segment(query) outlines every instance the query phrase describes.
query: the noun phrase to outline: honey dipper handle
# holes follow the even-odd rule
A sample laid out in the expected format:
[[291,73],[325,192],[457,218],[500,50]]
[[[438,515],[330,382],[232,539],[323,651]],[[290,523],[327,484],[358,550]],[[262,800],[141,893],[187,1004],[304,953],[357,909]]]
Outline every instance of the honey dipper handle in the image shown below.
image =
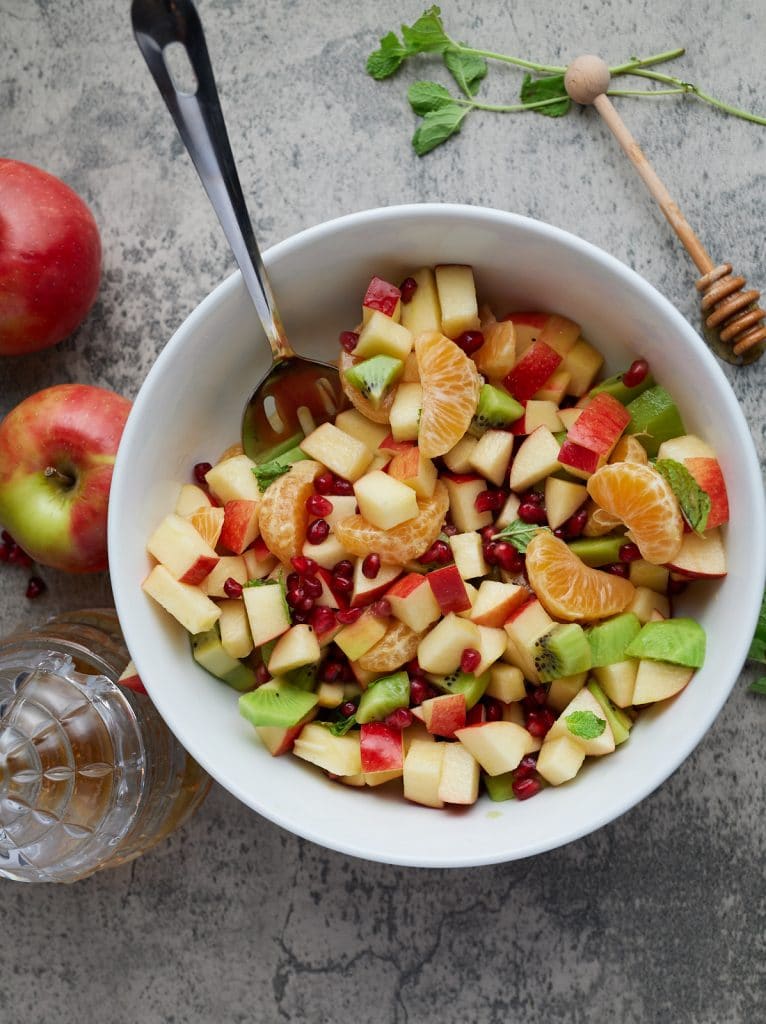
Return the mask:
[[571,63],[565,75],[565,86],[570,97],[577,103],[594,106],[632,163],[700,272],[703,276],[713,270],[715,265],[704,246],[682,213],[606,94],[610,78],[608,67],[599,57],[584,54]]

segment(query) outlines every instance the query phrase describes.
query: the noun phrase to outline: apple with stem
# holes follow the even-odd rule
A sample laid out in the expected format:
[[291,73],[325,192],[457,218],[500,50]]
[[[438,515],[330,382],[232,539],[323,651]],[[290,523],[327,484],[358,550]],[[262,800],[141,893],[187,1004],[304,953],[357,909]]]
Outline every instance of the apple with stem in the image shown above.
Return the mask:
[[11,533],[22,548],[39,563],[74,573],[98,572],[107,569],[107,506],[116,452],[131,405],[128,400],[108,390],[89,385],[61,384],[42,390],[19,403],[0,424],[0,523]]

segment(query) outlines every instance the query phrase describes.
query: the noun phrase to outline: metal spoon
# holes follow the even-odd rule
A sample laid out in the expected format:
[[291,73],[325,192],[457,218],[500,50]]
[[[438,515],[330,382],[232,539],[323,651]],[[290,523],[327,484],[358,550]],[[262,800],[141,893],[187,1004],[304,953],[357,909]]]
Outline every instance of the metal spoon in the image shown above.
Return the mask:
[[[201,22],[192,0],[133,0],[131,14],[134,33],[139,47],[197,171],[228,240],[272,352],[272,364],[245,406],[242,424],[242,441],[245,452],[256,462],[278,454],[298,444],[304,434],[335,415],[344,402],[337,367],[296,355],[287,339],[250,221],[230,146]],[[197,82],[187,92],[177,85],[166,59],[166,48],[172,44],[181,44]]]

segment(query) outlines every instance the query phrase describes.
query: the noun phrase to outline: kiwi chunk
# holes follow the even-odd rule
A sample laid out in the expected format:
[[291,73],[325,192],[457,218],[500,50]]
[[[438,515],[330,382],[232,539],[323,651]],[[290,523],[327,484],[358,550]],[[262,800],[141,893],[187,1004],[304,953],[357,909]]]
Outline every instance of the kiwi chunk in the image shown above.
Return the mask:
[[686,431],[679,410],[668,392],[659,385],[655,385],[644,392],[626,407],[632,418],[626,429],[626,433],[636,435],[650,457],[655,457],[661,444],[665,441],[678,436],[684,435]]
[[445,676],[429,675],[428,679],[436,688],[443,692],[452,694],[463,693],[465,697],[467,710],[473,708],[483,695],[490,682],[490,673],[486,672],[479,676],[458,670]]
[[253,689],[256,683],[255,672],[251,667],[230,655],[224,650],[217,625],[207,631],[191,636],[192,655],[195,661],[208,672],[239,692],[243,692]]
[[608,724],[612,730],[616,747],[629,738],[629,733],[633,723],[626,713],[614,705],[595,680],[590,680],[586,686],[600,704]]
[[478,405],[468,432],[474,436],[480,436],[489,429],[505,429],[524,415],[524,407],[508,393],[490,384],[484,384],[480,390]]
[[409,707],[410,697],[410,681],[406,672],[401,671],[380,678],[371,683],[361,696],[355,717],[358,724],[364,724],[375,721],[381,721],[396,709]]
[[487,794],[492,801],[500,802],[516,798],[513,789],[514,773],[510,771],[496,776],[492,776],[482,773],[482,778]]
[[624,405],[627,405],[644,392],[655,385],[654,377],[648,372],[641,382],[633,387],[627,387],[623,381],[623,372],[605,380],[594,386],[589,393],[589,398],[603,392],[609,394]]
[[641,624],[635,614],[631,612],[625,612],[594,625],[585,632],[591,649],[592,661],[592,667],[602,667],[625,660],[626,656],[625,652],[626,648],[641,630]]
[[307,457],[302,451],[299,446],[305,435],[302,432],[292,435],[284,441],[259,455],[255,461],[259,467],[277,459],[282,463],[286,464],[294,462]]
[[319,662],[314,662],[309,664],[301,666],[286,673],[284,677],[290,684],[301,690],[309,692],[314,690],[316,685],[319,666]]
[[391,386],[398,380],[402,373],[404,365],[401,360],[382,354],[367,359],[352,366],[344,372],[345,379],[377,408],[382,402]]
[[535,642],[534,653],[534,664],[542,682],[564,677],[571,676],[588,670],[591,666],[591,652],[589,643],[581,626],[575,622],[556,625]]
[[578,539],[569,543],[570,551],[575,554],[587,565],[591,567],[598,567],[615,563],[619,560],[619,550],[626,542],[624,535],[609,535],[603,537]]
[[238,702],[240,714],[254,726],[272,726],[288,728],[296,724],[316,706],[318,698],[315,694],[306,692],[290,684],[284,679],[275,678],[241,697]]
[[626,656],[667,662],[685,667],[698,668],[704,664],[706,641],[705,630],[695,620],[688,618],[675,618],[662,621],[653,621],[645,623],[641,630],[625,650]]

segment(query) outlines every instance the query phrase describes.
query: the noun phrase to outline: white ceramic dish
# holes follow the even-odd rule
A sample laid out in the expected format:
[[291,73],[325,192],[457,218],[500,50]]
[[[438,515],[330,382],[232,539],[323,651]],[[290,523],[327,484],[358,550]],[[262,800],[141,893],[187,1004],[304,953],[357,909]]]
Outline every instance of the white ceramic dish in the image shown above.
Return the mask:
[[729,574],[725,580],[696,585],[680,609],[700,619],[708,634],[707,663],[675,701],[645,713],[626,744],[615,755],[590,763],[574,782],[525,802],[491,803],[485,796],[470,809],[437,811],[407,803],[402,797],[341,786],[292,756],[272,758],[237,711],[236,694],[193,663],[184,631],[140,591],[150,564],[144,548],[151,531],[174,504],[180,482],[188,482],[194,462],[214,459],[239,437],[242,406],[267,366],[267,347],[238,273],[227,279],[193,311],[160,354],[137,398],[122,440],[112,485],[109,530],[110,568],[118,614],[136,666],[162,716],[183,743],[215,779],[246,804],[284,828],[327,847],[371,860],[411,866],[469,866],[514,860],[560,846],[615,819],[660,785],[684,760],[708,730],[736,680],[752,637],[764,583],[764,531],[751,526],[765,521],[761,474],[746,422],[719,365],[684,318],[649,284],[605,252],[552,226],[511,214],[469,206],[424,205],[386,208],[350,215],[305,231],[270,249],[265,258],[292,341],[301,352],[330,359],[336,355],[338,332],[357,323],[361,295],[373,273],[397,281],[410,269],[438,262],[472,263],[481,295],[498,314],[518,308],[554,310],[582,323],[584,335],[608,355],[608,372],[617,372],[639,353],[649,359],[654,374],[677,398],[688,430],[700,434],[715,446],[727,481],[732,515],[727,534]]

